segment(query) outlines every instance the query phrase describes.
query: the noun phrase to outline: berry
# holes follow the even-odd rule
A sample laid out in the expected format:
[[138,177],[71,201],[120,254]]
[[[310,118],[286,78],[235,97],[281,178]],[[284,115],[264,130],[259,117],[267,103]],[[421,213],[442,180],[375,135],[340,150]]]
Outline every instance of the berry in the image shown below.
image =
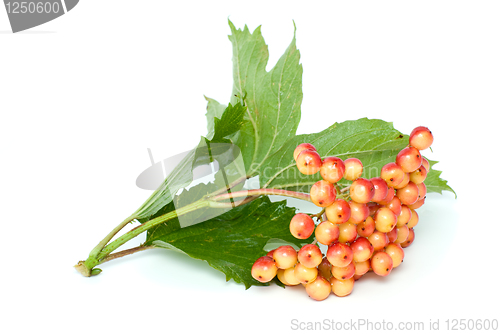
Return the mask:
[[430,170],[430,164],[428,160],[424,157],[422,157],[422,166],[424,166],[429,173]]
[[380,177],[376,177],[371,179],[370,180],[374,188],[374,196],[372,197],[372,201],[377,203],[383,200],[387,197],[388,191],[388,186],[385,180]]
[[369,215],[369,210],[367,205],[362,203],[358,203],[354,201],[349,201],[348,203],[350,207],[351,211],[351,214],[350,221],[356,224],[363,222]]
[[406,187],[396,190],[396,196],[400,199],[401,203],[407,205],[415,203],[418,199],[419,195],[419,191],[417,185],[414,183],[410,181]]
[[339,230],[339,236],[338,241],[342,243],[349,243],[353,242],[356,238],[357,236],[357,232],[356,225],[350,222],[346,222],[339,225],[338,224]]
[[385,252],[389,255],[392,260],[393,269],[394,268],[398,267],[402,262],[404,258],[404,253],[403,249],[399,244],[395,243],[390,243],[386,248]]
[[359,159],[355,158],[349,158],[344,161],[345,168],[344,177],[347,180],[353,181],[360,177],[362,175],[363,169],[363,165],[361,161]]
[[401,202],[399,198],[395,196],[386,206],[388,208],[396,214],[397,217],[401,212],[401,206],[402,206]]
[[408,224],[409,221],[412,215],[412,213],[409,207],[405,205],[402,205],[401,208],[401,212],[398,216],[397,222],[397,226],[400,227]]
[[296,285],[300,284],[300,282],[295,276],[295,271],[294,273],[295,267],[293,267],[291,268],[285,269],[284,272],[283,276],[285,280],[286,280],[288,284],[286,285]]
[[332,266],[331,272],[333,277],[337,279],[342,280],[349,279],[354,276],[355,272],[355,266],[353,262],[350,263],[350,264],[344,267],[340,267]]
[[345,168],[344,162],[340,158],[332,157],[326,157],[323,161],[322,165],[320,169],[320,174],[323,179],[329,182],[334,183],[338,182],[344,176]]
[[400,244],[407,240],[407,239],[409,235],[409,228],[405,225],[396,228],[397,232],[397,237],[394,243]]
[[426,168],[422,165],[414,171],[409,174],[409,180],[418,185],[419,184],[425,181],[426,178],[428,173]]
[[394,189],[400,189],[404,187],[409,183],[410,179],[409,173],[404,173],[404,177],[401,183],[395,186],[394,185]]
[[348,203],[343,199],[336,199],[330,206],[326,207],[325,212],[328,220],[333,223],[338,224],[344,223],[344,222],[348,221],[351,216],[351,209]]
[[425,197],[424,197],[420,199],[415,202],[414,204],[408,205],[409,208],[415,210],[421,207],[425,202]]
[[355,274],[353,277],[354,280],[356,281],[360,279],[363,275],[359,275]]
[[297,167],[301,173],[307,175],[311,175],[315,174],[320,170],[322,162],[320,157],[318,153],[314,150],[306,149],[301,152],[298,156],[296,161]]
[[418,214],[414,209],[410,209],[412,214],[411,213],[411,217],[407,225],[408,228],[412,228],[416,226],[418,224],[419,218]]
[[405,173],[401,167],[398,164],[394,163],[388,163],[382,167],[380,177],[386,182],[389,187],[393,187],[396,186],[402,182],[404,177],[404,173]]
[[374,249],[372,245],[369,241],[369,240],[363,237],[358,237],[350,246],[353,252],[353,261],[356,262],[362,262],[368,260],[372,256]]
[[367,204],[369,211],[369,216],[374,216],[377,211],[382,207],[382,205],[375,203],[371,202]]
[[270,257],[273,257],[274,251],[277,249],[272,249],[274,250],[270,250],[266,255]]
[[386,207],[381,207],[376,213],[374,218],[375,222],[375,227],[378,231],[383,232],[388,232],[392,230],[396,225],[397,221],[397,217],[395,213],[390,209]]
[[253,278],[260,282],[265,283],[271,281],[276,275],[278,269],[273,259],[267,256],[263,256],[256,260],[252,267],[251,272]]
[[332,266],[326,257],[325,256],[322,260],[322,261],[318,266],[318,274],[322,276],[324,278],[328,280],[331,276],[331,270]]
[[326,256],[329,262],[334,266],[340,267],[344,267],[348,265],[352,262],[353,256],[353,252],[350,247],[343,243],[338,242],[329,246],[327,252]]
[[410,173],[417,169],[422,163],[422,158],[419,150],[414,147],[406,147],[399,152],[396,158],[396,164],[400,166],[405,173]]
[[408,237],[406,241],[400,244],[401,247],[404,248],[408,247],[409,246],[413,243],[415,237],[415,233],[413,228],[410,228]]
[[305,266],[300,263],[297,263],[295,267],[294,272],[295,278],[303,284],[307,284],[314,281],[316,278],[318,274],[318,272],[317,268],[309,268]]
[[423,150],[428,148],[432,145],[433,141],[433,136],[431,132],[427,127],[420,126],[413,129],[413,130],[410,135],[409,140],[410,145],[418,149],[419,150]]
[[370,259],[367,259],[367,260],[360,262],[354,262],[355,268],[355,275],[363,275],[369,271],[371,269],[370,264]]
[[315,234],[316,240],[320,243],[324,245],[329,245],[337,241],[339,236],[339,229],[337,225],[327,220],[322,222],[317,226],[315,230]]
[[425,184],[425,183],[421,182],[423,183],[417,184],[417,185],[419,192],[419,196],[418,200],[419,200],[425,197],[427,193],[427,188]]
[[343,297],[348,295],[352,292],[354,285],[354,278],[352,278],[345,280],[339,280],[334,277],[333,276],[330,280],[331,287],[334,294],[340,297]]
[[312,282],[307,284],[305,287],[307,294],[313,299],[317,301],[320,301],[326,299],[330,295],[331,291],[331,286],[328,280],[320,276],[319,276]]
[[374,249],[374,251],[379,251],[385,248],[385,247],[389,242],[387,234],[376,230],[368,237],[367,238],[372,245]]
[[297,213],[292,219],[290,223],[290,231],[292,235],[296,238],[301,239],[305,239],[309,238],[312,234],[314,230],[315,226],[313,219],[309,215],[302,213]]
[[311,200],[316,206],[323,207],[327,207],[333,204],[335,200],[336,196],[336,190],[333,184],[329,182],[324,180],[320,180],[313,185],[310,190],[310,196]]
[[373,269],[374,273],[380,276],[385,276],[389,275],[393,267],[393,262],[391,257],[386,252],[380,251],[376,253],[372,256],[371,263],[371,268]]
[[278,269],[277,274],[277,276],[280,282],[281,282],[285,285],[291,285],[286,279],[284,275],[285,269]]
[[372,183],[368,180],[364,178],[358,178],[351,184],[350,189],[350,196],[352,200],[358,203],[367,203],[371,201],[375,193],[375,189]]
[[374,219],[370,216],[368,216],[364,221],[358,224],[357,225],[356,230],[357,228],[357,233],[362,237],[367,237],[371,235],[374,232],[375,228],[375,223]]
[[386,233],[389,243],[394,242],[397,238],[397,228],[393,228],[392,230]]
[[287,269],[292,267],[296,264],[297,260],[298,257],[297,252],[292,246],[288,245],[284,245],[279,247],[275,250],[273,254],[273,258],[276,264],[277,268],[282,269]]
[[298,156],[301,152],[305,150],[309,150],[316,151],[316,149],[312,144],[308,143],[301,143],[303,144],[299,144],[295,149],[293,155],[295,161],[297,161]]
[[393,187],[389,187],[387,196],[384,200],[379,202],[380,205],[388,205],[392,200],[395,196],[395,191]]
[[306,267],[311,268],[317,267],[321,262],[323,257],[321,251],[317,245],[312,244],[309,244],[305,245],[299,250],[298,255],[298,259],[299,263]]

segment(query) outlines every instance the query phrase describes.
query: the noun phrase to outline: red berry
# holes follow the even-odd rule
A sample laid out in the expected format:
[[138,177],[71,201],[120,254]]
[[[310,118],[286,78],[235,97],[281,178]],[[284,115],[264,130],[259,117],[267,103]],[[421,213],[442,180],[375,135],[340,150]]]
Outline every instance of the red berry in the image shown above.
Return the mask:
[[372,199],[372,201],[377,203],[383,200],[387,197],[388,191],[388,186],[385,180],[380,177],[376,177],[371,179],[370,180],[375,190],[374,195]]
[[350,246],[353,251],[353,261],[356,262],[362,262],[368,260],[372,256],[374,249],[372,245],[367,238],[362,237],[358,237]]
[[396,225],[397,221],[397,217],[395,213],[390,209],[386,207],[381,207],[376,213],[374,218],[375,222],[375,226],[378,231],[383,232],[388,232],[392,230]]
[[315,230],[315,234],[316,240],[320,243],[324,245],[329,245],[337,241],[338,241],[339,233],[339,227],[335,224],[327,220],[322,222],[317,226]]
[[324,180],[320,180],[313,185],[310,190],[310,197],[312,202],[316,205],[320,207],[327,207],[333,204],[335,200],[336,196],[336,190],[333,184],[329,182]]
[[275,262],[277,267],[280,269],[287,269],[292,267],[296,264],[297,260],[297,252],[292,246],[288,245],[284,245],[279,247],[275,250],[273,254],[273,258]]
[[410,181],[407,186],[404,187],[396,191],[396,195],[400,200],[402,204],[409,205],[415,203],[418,199],[419,195],[419,191],[417,185],[414,183]]
[[358,203],[354,201],[349,201],[348,203],[351,209],[351,214],[350,221],[356,224],[363,222],[369,215],[369,210],[367,205],[363,203]]
[[388,234],[375,230],[371,235],[366,238],[370,241],[370,242],[374,248],[374,251],[378,251],[384,249],[385,247],[389,242],[387,235]]
[[267,256],[263,256],[255,261],[252,267],[251,271],[252,277],[260,282],[265,283],[271,281],[276,275],[278,269],[274,261],[271,257]]
[[299,144],[294,151],[293,156],[294,156],[294,160],[296,161],[298,156],[301,152],[305,150],[309,150],[316,151],[316,149],[312,144],[308,143],[301,143],[303,144]]
[[326,207],[325,212],[328,220],[333,223],[338,224],[343,223],[348,221],[351,215],[351,209],[348,203],[343,199],[338,199],[333,202],[330,206]]
[[376,253],[375,253],[371,261],[371,268],[373,269],[374,273],[380,276],[388,276],[391,271],[393,267],[393,262],[391,257],[385,252],[381,251]]
[[334,266],[333,265],[331,270],[332,276],[339,280],[344,280],[349,279],[353,277],[355,273],[355,266],[353,262],[352,262],[347,265],[348,266],[342,267],[338,267]]
[[414,171],[409,174],[409,179],[416,184],[419,184],[425,181],[426,178],[428,173],[426,168],[422,165]]
[[413,242],[415,237],[415,233],[413,228],[410,228],[408,237],[406,241],[400,244],[401,247],[404,248],[409,247]]
[[423,150],[428,148],[432,145],[433,141],[433,136],[431,132],[427,127],[420,126],[418,127],[417,127],[412,131],[410,135],[409,140],[410,145],[418,149],[419,150]]
[[402,206],[400,199],[396,196],[385,206],[388,208],[392,210],[396,215],[397,217],[401,212],[401,204]]
[[419,150],[414,147],[406,147],[399,152],[396,158],[396,164],[400,166],[405,173],[410,173],[417,169],[422,163],[422,158]]
[[346,222],[339,225],[338,224],[339,230],[339,236],[338,241],[342,243],[349,243],[355,240],[357,236],[357,234],[356,225],[350,222]]
[[361,176],[363,171],[363,165],[361,161],[359,159],[355,158],[349,158],[344,161],[345,169],[344,178],[347,180],[353,181]]
[[313,299],[317,301],[321,301],[329,297],[329,296],[331,292],[331,286],[329,281],[324,278],[320,276],[319,276],[312,282],[307,284],[305,287],[307,294]]
[[298,255],[298,259],[299,263],[300,263],[306,267],[311,268],[317,267],[321,262],[323,257],[321,251],[317,245],[312,244],[308,244],[306,245],[305,245],[299,250]]
[[297,213],[292,219],[290,223],[290,231],[292,235],[296,238],[301,239],[305,239],[309,238],[312,234],[314,230],[315,226],[313,219],[309,215],[302,213]]
[[399,244],[395,243],[390,243],[386,248],[385,252],[391,257],[393,265],[393,269],[399,266],[403,261],[404,257],[404,252],[402,248]]
[[334,266],[340,267],[344,267],[351,263],[353,258],[353,252],[350,247],[343,243],[338,242],[329,246],[327,252],[326,256],[329,262]]
[[297,158],[297,167],[301,173],[307,175],[311,175],[315,174],[320,170],[322,162],[321,158],[317,152],[309,149],[305,149],[299,154]]
[[367,203],[371,201],[375,193],[375,189],[372,183],[368,180],[364,178],[358,178],[351,184],[350,189],[350,196],[352,200],[358,203]]
[[342,179],[343,175],[344,177],[345,167],[344,162],[340,158],[334,157],[326,157],[323,161],[322,165],[320,169],[320,174],[324,180],[329,181],[327,182],[335,183]]
[[405,171],[404,173],[403,169],[398,164],[394,163],[389,163],[385,165],[384,165],[381,170],[381,178],[386,182],[389,187],[393,187],[397,185],[403,181]]
[[357,225],[357,233],[362,237],[369,237],[375,230],[375,223],[374,219],[370,216],[368,216],[364,221],[358,224]]

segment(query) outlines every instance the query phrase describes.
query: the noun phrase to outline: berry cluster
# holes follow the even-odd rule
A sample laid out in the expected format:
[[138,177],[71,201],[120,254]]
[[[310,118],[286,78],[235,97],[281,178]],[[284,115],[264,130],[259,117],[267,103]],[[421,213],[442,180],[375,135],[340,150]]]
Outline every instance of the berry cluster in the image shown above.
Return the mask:
[[[339,297],[351,294],[355,282],[370,270],[381,276],[386,276],[403,262],[404,254],[403,249],[411,245],[415,237],[414,229],[419,219],[416,209],[424,204],[427,189],[424,182],[430,167],[428,161],[420,155],[420,151],[429,148],[433,141],[433,136],[428,128],[420,126],[414,129],[409,138],[409,145],[399,152],[394,163],[388,163],[381,169],[380,176],[369,179],[362,178],[363,164],[359,159],[349,158],[344,161],[336,157],[327,157],[322,160],[315,147],[308,143],[299,144],[294,152],[294,158],[301,173],[308,175],[320,173],[322,180],[315,183],[310,190],[310,200],[319,207],[324,208],[320,215],[312,215],[297,213],[290,222],[290,233],[298,239],[308,239],[314,232],[315,240],[312,244],[305,244],[298,252],[290,245],[278,247],[256,261],[251,269],[252,277],[261,282],[269,282],[277,275],[279,280],[286,285],[304,285],[309,296],[316,300],[325,300],[332,292]],[[343,178],[352,182],[351,186],[341,190],[337,184]],[[324,255],[316,243],[324,244],[327,251]],[[315,223],[312,217],[323,217],[323,222]]]

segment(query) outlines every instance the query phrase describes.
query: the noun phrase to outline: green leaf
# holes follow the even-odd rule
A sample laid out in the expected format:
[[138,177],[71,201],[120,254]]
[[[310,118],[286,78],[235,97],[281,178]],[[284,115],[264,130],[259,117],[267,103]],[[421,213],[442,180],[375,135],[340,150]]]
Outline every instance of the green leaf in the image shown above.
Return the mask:
[[268,49],[261,34],[260,26],[251,34],[246,26],[243,30],[238,29],[229,21],[232,34],[228,36],[233,46],[233,77],[234,83],[231,101],[234,105],[239,100],[243,99],[247,108],[245,117],[248,121],[242,128],[235,142],[241,149],[248,176],[254,176],[266,159],[274,153],[289,139],[295,135],[300,120],[302,96],[302,66],[299,62],[300,54],[296,47],[295,32],[291,44],[269,73],[265,70],[269,56]]
[[272,203],[268,197],[261,197],[247,204],[233,209],[223,214],[197,225],[181,228],[174,231],[160,230],[156,231],[154,235],[146,241],[146,244],[153,244],[159,247],[172,248],[183,252],[194,258],[207,261],[209,265],[222,272],[226,275],[226,280],[232,279],[238,283],[243,283],[247,289],[252,285],[269,285],[260,283],[251,277],[251,268],[256,259],[266,254],[264,247],[269,240],[275,238],[288,242],[300,247],[302,243],[312,243],[312,238],[305,240],[296,239],[290,234],[289,225],[291,219],[295,213],[295,209],[286,206],[286,201]]
[[[382,166],[395,160],[397,153],[408,144],[408,137],[393,128],[392,124],[381,120],[364,118],[359,120],[337,123],[318,133],[299,135],[290,140],[263,165],[259,171],[261,187],[285,189],[308,192],[311,185],[322,178],[319,173],[310,176],[301,174],[296,167],[296,163],[293,159],[293,152],[298,144],[307,142],[313,144],[322,158],[329,156],[335,156],[344,160],[353,157],[360,159],[364,166],[363,177],[369,178],[375,177]],[[350,182],[343,179],[339,182],[339,186],[345,186]]]
[[[156,213],[160,211],[164,213],[169,213],[164,210],[171,209],[173,210],[169,204],[179,190],[189,185],[193,180],[193,170],[197,167],[208,164],[215,160],[219,162],[220,170],[218,174],[229,174],[233,177],[222,179],[223,182],[217,182],[221,187],[229,185],[229,183],[246,174],[243,165],[243,161],[238,161],[238,157],[240,152],[236,146],[236,152],[232,152],[234,147],[231,142],[227,137],[239,131],[244,123],[243,116],[246,110],[240,103],[233,105],[229,104],[225,109],[220,118],[214,117],[213,131],[211,135],[212,140],[202,137],[197,147],[186,154],[185,158],[181,161],[167,177],[162,184],[134,214],[137,219],[142,220],[145,218],[151,219],[157,217]],[[221,180],[220,176],[215,175],[217,180]],[[219,106],[214,107],[216,110]]]
[[214,134],[211,139],[207,137],[210,141],[215,143],[228,142],[225,138],[235,133],[240,130],[244,123],[244,119],[243,119],[246,109],[242,104],[236,103],[233,107],[230,103],[220,118],[214,116]]
[[427,176],[424,182],[426,186],[428,192],[434,192],[442,194],[442,191],[448,191],[453,192],[457,198],[456,192],[447,184],[447,181],[440,178],[442,171],[436,170],[433,166],[439,162],[428,159],[430,166],[430,171]]
[[166,178],[162,184],[153,193],[136,211],[133,216],[139,220],[144,218],[151,217],[171,202],[178,190],[189,185],[193,179],[192,171],[197,165],[196,156],[198,148],[206,147],[206,143],[203,137],[197,148],[188,152],[182,160]]
[[222,104],[211,98],[205,97],[207,101],[207,111],[206,115],[207,123],[207,134],[206,138],[210,140],[213,138],[214,132],[214,118],[221,118],[227,106]]
[[[293,152],[298,144],[307,142],[313,144],[317,149],[322,158],[329,156],[335,156],[344,160],[352,157],[360,159],[364,166],[362,177],[370,178],[379,176],[381,168],[386,164],[394,161],[399,151],[408,145],[408,137],[395,129],[391,123],[376,119],[361,119],[337,123],[318,133],[300,135],[291,139],[277,152],[266,161],[259,170],[261,187],[293,190],[304,192],[309,192],[310,186],[322,178],[319,173],[310,176],[301,174],[296,167],[293,157]],[[453,190],[446,185],[446,181],[440,179],[437,171],[432,170],[428,177],[432,182],[429,191]],[[351,182],[343,179],[338,183],[340,187],[348,186]]]

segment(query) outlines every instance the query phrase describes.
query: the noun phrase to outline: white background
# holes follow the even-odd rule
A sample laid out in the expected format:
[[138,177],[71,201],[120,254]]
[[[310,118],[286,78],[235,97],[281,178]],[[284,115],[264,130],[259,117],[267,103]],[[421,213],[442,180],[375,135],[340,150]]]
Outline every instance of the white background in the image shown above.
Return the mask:
[[[428,330],[429,320],[440,320],[440,330],[446,329],[445,319],[498,319],[498,215],[497,148],[500,76],[500,3],[496,1],[316,1],[307,3],[295,1],[83,1],[61,18],[22,33],[12,34],[5,11],[0,8],[0,172],[1,244],[0,327],[10,333],[67,333],[112,332],[203,333],[215,328],[224,333],[292,333],[291,320],[308,321],[366,319],[373,322],[423,321]],[[304,68],[302,118],[298,133],[316,132],[335,122],[366,117],[393,121],[396,128],[407,134],[418,125],[428,126],[436,136],[432,151],[424,154],[440,162],[437,166],[457,193],[431,194],[420,213],[415,242],[407,251],[404,263],[384,279],[370,275],[357,282],[353,293],[344,299],[333,296],[322,302],[313,302],[301,288],[255,287],[246,290],[200,260],[162,250],[148,251],[102,265],[103,273],[95,278],[83,278],[71,266],[84,259],[98,241],[142,203],[151,193],[136,187],[135,179],[150,163],[146,148],[151,148],[157,161],[192,148],[206,131],[204,94],[227,104],[232,88],[232,69],[228,17],[241,29],[246,23],[252,31],[260,24],[270,51],[269,70],[285,49],[293,36],[293,19],[297,26],[297,42]],[[143,237],[130,243],[138,246]]]

